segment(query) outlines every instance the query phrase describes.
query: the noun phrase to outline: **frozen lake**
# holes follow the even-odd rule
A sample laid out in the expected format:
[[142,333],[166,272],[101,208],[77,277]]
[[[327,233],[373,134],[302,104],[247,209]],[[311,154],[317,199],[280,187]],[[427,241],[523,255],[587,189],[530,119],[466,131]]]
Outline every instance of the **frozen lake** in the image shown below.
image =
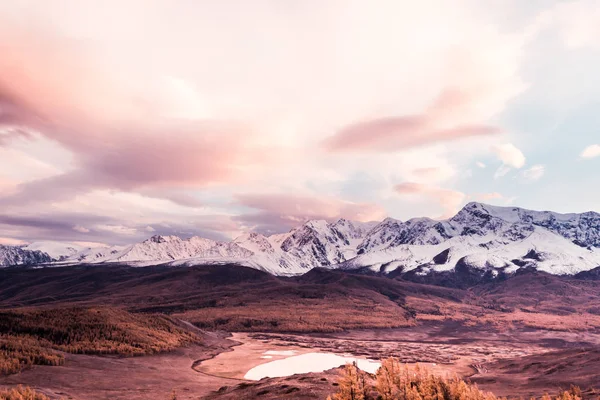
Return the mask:
[[[338,367],[349,363],[356,362],[358,367],[363,370],[370,373],[375,373],[380,366],[379,362],[371,360],[349,356],[345,356],[329,353],[314,352],[295,355],[293,351],[286,351],[284,355],[290,355],[289,357],[261,364],[252,368],[245,374],[244,378],[250,380],[258,380],[268,377],[284,377],[302,373],[319,372]],[[264,353],[267,356],[282,352],[268,351]]]

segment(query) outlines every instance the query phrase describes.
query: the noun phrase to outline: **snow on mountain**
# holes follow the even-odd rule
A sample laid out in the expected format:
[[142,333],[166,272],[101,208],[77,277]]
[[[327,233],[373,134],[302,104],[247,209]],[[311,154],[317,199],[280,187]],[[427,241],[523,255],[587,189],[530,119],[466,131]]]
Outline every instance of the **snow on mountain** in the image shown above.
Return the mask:
[[302,268],[307,269],[327,266],[345,261],[356,256],[358,244],[369,229],[369,224],[362,224],[341,219],[331,224],[323,220],[315,220],[309,221],[300,227],[293,230],[291,235],[281,243],[281,249],[298,260]]
[[230,242],[221,242],[198,237],[183,239],[176,236],[162,236],[156,235],[140,243],[136,243],[123,248],[110,248],[88,249],[73,255],[66,261],[81,262],[123,262],[132,263],[157,262],[166,263],[174,261],[185,260],[185,264],[223,261],[241,263],[272,273],[282,275],[301,274],[316,266],[326,266],[344,261],[356,256],[357,246],[374,224],[370,223],[360,223],[341,219],[331,224],[324,221],[309,221],[303,225],[284,234],[278,234],[267,237],[258,233],[249,233],[241,236]]
[[448,228],[440,222],[427,218],[415,218],[404,222],[391,218],[387,218],[375,226],[365,237],[358,247],[359,254],[383,249],[387,247],[393,247],[405,244],[430,245],[435,245],[451,237],[452,233],[445,232]]
[[156,235],[140,243],[136,243],[126,248],[104,261],[118,261],[122,262],[135,261],[165,261],[192,257],[199,253],[207,251],[217,244],[216,242],[208,239],[198,238],[193,238],[186,240],[180,238],[176,236],[162,236]]
[[456,216],[449,220],[450,225],[456,224],[465,229],[469,228],[486,232],[492,230],[499,230],[506,238],[513,236],[515,240],[523,239],[535,227],[542,227],[569,240],[582,247],[600,247],[600,214],[593,212],[588,212],[580,214],[563,214],[547,211],[533,211],[515,207],[507,207],[491,206],[474,202],[466,205]]
[[296,230],[292,229],[291,231],[283,233],[270,235],[268,238],[269,242],[275,247],[276,247],[280,248],[282,243]]
[[30,265],[52,262],[52,258],[48,254],[38,250],[33,250],[25,249],[24,246],[14,246],[0,245],[0,266]]
[[236,238],[233,242],[241,247],[247,249],[253,253],[248,262],[262,270],[272,273],[283,275],[290,275],[307,272],[309,268],[305,268],[292,256],[281,249],[281,244],[278,245],[276,240],[258,233],[249,233]]
[[199,237],[194,237],[183,239],[177,236],[164,236],[156,235],[142,242],[125,247],[118,247],[89,249],[76,254],[66,261],[95,263],[112,262],[133,263],[137,265],[148,265],[154,263],[167,263],[178,261],[172,265],[191,264],[196,264],[233,262],[248,265],[274,274],[289,275],[305,272],[301,270],[297,262],[279,248],[275,248],[265,236],[255,233],[243,236],[231,242],[221,242]]
[[554,274],[573,274],[600,266],[600,247],[597,243],[600,226],[600,217],[597,213],[567,214],[531,211],[513,207],[498,207],[469,202],[458,214],[446,221],[437,221],[422,219],[403,222],[389,219],[385,220],[373,229],[359,246],[359,256],[339,265],[340,268],[350,269],[367,267],[376,272],[389,272],[400,268],[404,272],[418,269],[418,274],[426,274],[432,271],[439,272],[453,270],[457,264],[475,269],[493,269],[511,273],[520,267],[529,266]]
[[259,233],[251,232],[253,233],[248,233],[236,238],[234,241],[238,245],[251,251],[254,253],[258,253],[273,254],[276,252],[276,248],[269,238]]
[[53,241],[40,241],[38,242],[34,242],[23,247],[24,250],[40,251],[49,255],[53,260],[60,261],[72,257],[77,254],[85,250],[89,249],[89,247],[82,246],[69,243],[64,243]]
[[100,262],[167,261],[197,257],[210,257],[214,258],[225,257],[247,257],[253,254],[248,250],[243,248],[232,242],[225,243],[198,237],[192,237],[188,239],[183,239],[177,236],[164,236],[156,235],[140,243],[136,243],[121,249],[117,248],[110,248],[104,249],[99,252],[88,252],[89,256],[86,254],[79,254],[75,257],[81,261]]
[[399,272],[426,275],[432,272],[451,272],[458,268],[489,272],[493,275],[512,273],[522,267],[531,267],[555,274],[574,274],[600,266],[600,214],[593,212],[574,214],[532,211],[514,207],[500,207],[470,202],[452,218],[442,221],[425,218],[416,218],[403,222],[389,217],[378,223],[360,223],[343,219],[330,223],[323,220],[312,220],[285,233],[267,236],[257,233],[245,234],[230,242],[194,237],[185,239],[175,236],[154,236],[142,242],[123,247],[81,248],[53,242],[42,242],[24,246],[3,246],[0,255],[0,264],[8,259],[13,263],[39,263],[54,260],[77,263],[122,262],[146,265],[153,263],[168,263],[174,265],[236,262],[279,275],[301,274],[315,267],[350,269],[366,268],[379,273]]
[[110,258],[123,251],[124,246],[112,246],[110,247],[99,247],[89,248],[85,249],[70,257],[64,259],[61,261],[68,262],[86,262],[91,263],[98,262],[102,262]]

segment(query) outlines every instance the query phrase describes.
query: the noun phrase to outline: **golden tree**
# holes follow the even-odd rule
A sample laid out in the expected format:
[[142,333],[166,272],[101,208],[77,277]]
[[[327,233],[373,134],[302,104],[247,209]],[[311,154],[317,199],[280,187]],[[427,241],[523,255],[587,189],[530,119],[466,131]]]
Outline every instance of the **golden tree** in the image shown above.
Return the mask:
[[369,400],[372,398],[369,394],[371,385],[369,384],[367,374],[358,368],[356,362],[346,365],[342,376],[339,382],[339,388],[337,393],[328,397],[328,400]]

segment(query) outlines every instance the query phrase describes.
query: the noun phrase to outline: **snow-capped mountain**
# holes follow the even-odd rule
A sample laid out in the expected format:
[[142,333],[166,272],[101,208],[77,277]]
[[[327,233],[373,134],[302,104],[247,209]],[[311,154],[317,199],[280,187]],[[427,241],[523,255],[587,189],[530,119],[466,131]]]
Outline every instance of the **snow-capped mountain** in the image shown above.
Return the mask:
[[310,221],[298,228],[293,230],[289,236],[281,243],[281,249],[298,260],[303,269],[308,269],[317,266],[322,267],[340,263],[356,256],[357,252],[357,245],[369,230],[369,224],[362,224],[341,219],[331,224],[323,220]]
[[87,247],[73,244],[67,244],[59,242],[53,241],[41,241],[30,243],[22,248],[26,250],[39,251],[47,254],[54,260],[63,260],[74,256],[79,253],[91,248]]
[[553,274],[573,274],[600,266],[600,245],[598,238],[600,231],[600,214],[592,212],[580,214],[560,214],[546,211],[542,212],[526,210],[515,207],[499,207],[470,202],[450,220],[438,221],[420,218],[402,222],[388,218],[371,230],[359,246],[359,256],[336,267],[350,269],[369,267],[372,271],[390,272],[400,268],[405,272],[416,270],[420,274],[453,270],[457,264],[480,270],[491,269],[510,273],[521,267],[533,267]]
[[29,250],[21,246],[12,246],[0,245],[0,266],[27,265],[32,265],[50,262],[54,260],[46,253],[36,250]]
[[218,261],[227,261],[240,263],[272,273],[282,275],[290,275],[303,273],[316,266],[328,266],[348,260],[356,255],[357,246],[373,224],[356,223],[342,219],[332,223],[321,220],[310,221],[286,234],[279,234],[268,237],[258,233],[251,233],[243,235],[230,242],[221,242],[198,237],[183,239],[176,236],[162,236],[156,235],[145,241],[131,245],[119,251],[111,251],[98,257],[99,249],[90,254],[82,252],[71,258],[80,262],[166,262],[177,261],[176,264],[188,263],[210,263]]
[[242,258],[251,256],[252,252],[247,249],[241,247],[234,242],[219,242],[209,239],[198,237],[192,237],[187,239],[183,239],[177,236],[165,236],[155,235],[150,238],[142,242],[119,248],[93,249],[90,255],[84,254],[79,254],[75,257],[80,261],[101,262],[134,262],[147,261],[151,262],[160,261],[168,261],[193,258]]
[[555,274],[574,274],[600,266],[600,214],[593,212],[578,214],[566,214],[532,211],[514,207],[500,207],[470,202],[452,218],[442,221],[425,218],[416,218],[403,222],[389,217],[379,223],[360,223],[341,219],[332,223],[321,220],[309,221],[287,233],[265,236],[259,233],[247,233],[229,242],[196,237],[184,239],[176,236],[154,236],[142,242],[123,247],[89,248],[82,249],[50,242],[36,243],[26,246],[3,246],[4,264],[32,264],[53,261],[76,263],[120,262],[142,264],[170,263],[174,265],[235,262],[280,275],[301,274],[315,267],[368,270],[379,273],[409,274],[423,276],[433,273],[448,273],[459,270],[483,271],[493,276],[510,274],[521,268],[534,268]]

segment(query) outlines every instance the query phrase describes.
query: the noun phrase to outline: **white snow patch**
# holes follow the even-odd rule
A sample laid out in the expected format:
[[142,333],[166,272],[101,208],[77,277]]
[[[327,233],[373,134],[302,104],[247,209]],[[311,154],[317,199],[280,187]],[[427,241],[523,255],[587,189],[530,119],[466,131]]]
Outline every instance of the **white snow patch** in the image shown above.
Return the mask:
[[243,378],[256,381],[265,378],[284,377],[299,374],[314,372],[322,372],[329,369],[334,368],[350,363],[356,362],[358,367],[367,372],[375,374],[382,363],[373,360],[351,357],[346,357],[330,353],[307,353],[258,365],[247,372]]

